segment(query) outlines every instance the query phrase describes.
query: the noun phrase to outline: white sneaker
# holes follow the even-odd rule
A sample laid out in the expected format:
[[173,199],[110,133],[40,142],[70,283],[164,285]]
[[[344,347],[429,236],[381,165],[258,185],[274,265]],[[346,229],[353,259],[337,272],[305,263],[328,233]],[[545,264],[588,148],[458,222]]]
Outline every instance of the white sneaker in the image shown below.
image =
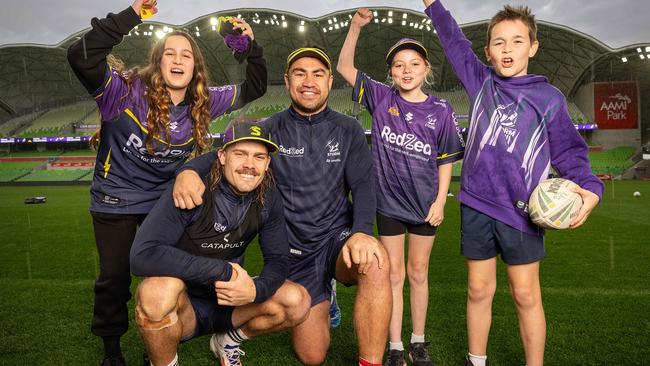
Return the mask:
[[210,340],[210,348],[216,358],[220,360],[220,366],[243,366],[240,360],[240,356],[246,355],[244,351],[240,349],[240,344],[233,345],[229,344],[225,344],[225,340],[226,334],[225,333],[221,334],[213,334]]

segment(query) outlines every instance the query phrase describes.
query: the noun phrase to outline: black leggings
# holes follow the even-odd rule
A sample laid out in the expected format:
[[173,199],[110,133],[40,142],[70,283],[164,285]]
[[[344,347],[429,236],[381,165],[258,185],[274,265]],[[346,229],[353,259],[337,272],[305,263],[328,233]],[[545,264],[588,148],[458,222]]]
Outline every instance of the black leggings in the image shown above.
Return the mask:
[[137,228],[147,215],[112,214],[91,212],[97,249],[100,263],[100,273],[95,283],[94,290],[95,294],[94,309],[91,330],[93,334],[102,337],[123,335],[128,329],[128,310],[127,305],[131,297],[130,289],[131,279],[129,260],[130,250]]

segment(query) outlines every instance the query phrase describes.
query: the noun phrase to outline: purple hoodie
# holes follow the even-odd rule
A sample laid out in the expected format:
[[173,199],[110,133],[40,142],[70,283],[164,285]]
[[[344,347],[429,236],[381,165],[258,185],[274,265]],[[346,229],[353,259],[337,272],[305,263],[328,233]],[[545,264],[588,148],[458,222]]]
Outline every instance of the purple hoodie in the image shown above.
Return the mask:
[[470,122],[461,179],[461,191],[458,199],[464,204],[512,227],[530,234],[541,236],[545,232],[530,221],[527,211],[527,203],[533,189],[547,177],[552,166],[561,177],[571,180],[601,197],[604,188],[602,182],[591,173],[588,157],[588,147],[576,130],[569,116],[565,96],[542,76],[535,75],[507,78],[499,77],[493,69],[482,63],[474,53],[469,42],[454,19],[438,0],[425,10],[437,32],[446,55],[469,96],[470,104]]

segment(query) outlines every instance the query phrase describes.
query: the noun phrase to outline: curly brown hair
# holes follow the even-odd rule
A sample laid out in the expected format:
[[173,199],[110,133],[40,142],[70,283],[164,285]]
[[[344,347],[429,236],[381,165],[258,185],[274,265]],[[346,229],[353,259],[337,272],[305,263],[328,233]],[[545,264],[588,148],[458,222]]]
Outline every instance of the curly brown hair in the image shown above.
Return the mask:
[[[147,150],[152,154],[154,153],[153,140],[157,137],[165,141],[169,141],[169,131],[170,115],[169,106],[171,102],[171,98],[164,81],[160,67],[167,39],[172,36],[181,36],[187,39],[191,46],[194,57],[194,64],[193,75],[186,92],[186,97],[189,101],[189,111],[193,124],[193,136],[195,143],[194,156],[199,155],[212,146],[212,139],[209,133],[210,113],[209,75],[204,58],[195,40],[185,32],[177,30],[168,33],[154,45],[151,51],[149,63],[143,68],[136,67],[124,73],[120,72],[120,77],[124,79],[129,87],[126,97],[131,91],[135,81],[139,79],[143,81],[147,87],[147,100],[149,108],[147,119],[147,129],[148,133],[145,142]],[[114,68],[118,71],[122,71],[123,63],[115,62],[115,58],[107,58],[108,67]],[[91,144],[99,139],[98,132],[91,140]]]

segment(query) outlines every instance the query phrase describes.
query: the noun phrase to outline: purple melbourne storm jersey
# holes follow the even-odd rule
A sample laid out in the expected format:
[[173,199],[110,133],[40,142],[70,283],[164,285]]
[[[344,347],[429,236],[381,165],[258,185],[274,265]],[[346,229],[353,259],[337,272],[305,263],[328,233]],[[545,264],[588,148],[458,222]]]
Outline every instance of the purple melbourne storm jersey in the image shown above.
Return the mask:
[[461,180],[459,199],[462,203],[517,229],[533,235],[543,235],[543,230],[532,223],[527,215],[527,203],[531,193],[541,180],[546,179],[552,166],[561,177],[572,180],[583,188],[602,196],[603,184],[591,173],[588,158],[588,147],[576,130],[569,116],[564,95],[543,77],[535,75],[507,78],[499,77],[491,67],[484,65],[474,53],[469,42],[454,19],[438,0],[425,10],[431,18],[449,62],[466,90],[470,100],[470,122]]
[[[148,102],[146,96],[146,87],[141,80],[136,79],[130,89],[124,79],[116,70],[108,70],[104,84],[94,95],[101,117],[102,122],[99,147],[91,189],[91,211],[98,212],[126,214],[141,214],[148,213],[171,182],[177,169],[187,160],[194,148],[192,129],[193,122],[189,113],[189,105],[182,103],[178,106],[170,105],[169,141],[159,137],[153,140],[153,155],[146,150]],[[213,119],[228,111],[236,102],[238,86],[233,85],[210,87],[210,114]]]
[[423,224],[431,204],[435,201],[438,191],[438,166],[456,161],[463,158],[463,142],[458,131],[454,114],[450,104],[446,101],[430,96],[423,102],[415,103],[407,101],[401,97],[396,89],[372,79],[364,73],[358,71],[353,93],[353,100],[363,103],[372,115],[372,154],[377,196],[377,211],[383,215],[413,224]]

